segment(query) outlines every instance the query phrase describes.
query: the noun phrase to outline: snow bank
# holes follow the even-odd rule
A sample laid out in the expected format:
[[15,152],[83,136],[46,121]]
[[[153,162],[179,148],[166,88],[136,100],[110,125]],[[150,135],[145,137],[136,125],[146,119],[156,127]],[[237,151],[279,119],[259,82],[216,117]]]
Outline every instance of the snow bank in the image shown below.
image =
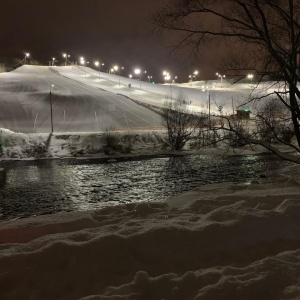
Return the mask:
[[[0,129],[0,157],[3,159],[23,159],[34,158],[57,157],[76,157],[80,156],[87,157],[93,156],[102,157],[106,157],[102,148],[105,142],[103,138],[104,132],[94,133],[89,132],[71,133],[55,133],[51,134],[43,133],[36,133],[30,134],[18,133],[5,129]],[[115,136],[118,142],[118,151],[112,151],[112,154],[119,152],[118,154],[124,154],[128,155],[133,151],[135,155],[144,154],[152,154],[162,152],[164,145],[165,131],[161,130],[147,131],[142,130],[130,131],[125,130],[123,131],[111,131],[111,134]]]
[[5,159],[9,158],[10,159],[31,158],[34,157],[45,157],[50,156],[47,150],[47,146],[49,139],[49,134],[31,134],[17,133],[4,128],[0,128],[0,140],[1,150],[0,157]]
[[6,129],[0,128],[0,160],[54,158],[101,158],[142,156],[165,155],[205,154],[230,155],[234,155],[238,154],[242,155],[257,154],[267,151],[261,146],[246,146],[242,148],[228,149],[227,145],[220,145],[216,148],[191,149],[190,142],[186,144],[182,152],[173,152],[166,147],[166,131],[162,130],[144,131],[146,130],[116,131],[111,131],[111,134],[115,136],[118,142],[117,149],[112,151],[109,156],[104,153],[103,146],[105,142],[103,138],[104,132],[95,133],[89,132],[75,132],[55,133],[51,134],[47,133],[34,133],[30,134],[18,133]]
[[300,170],[297,166],[283,176],[261,183],[242,185],[218,184],[208,185],[170,199],[165,203],[147,203],[129,204],[105,208],[97,211],[76,213],[64,213],[19,220],[2,222],[0,232],[0,299],[179,299],[300,299],[300,202],[299,198],[300,186]]

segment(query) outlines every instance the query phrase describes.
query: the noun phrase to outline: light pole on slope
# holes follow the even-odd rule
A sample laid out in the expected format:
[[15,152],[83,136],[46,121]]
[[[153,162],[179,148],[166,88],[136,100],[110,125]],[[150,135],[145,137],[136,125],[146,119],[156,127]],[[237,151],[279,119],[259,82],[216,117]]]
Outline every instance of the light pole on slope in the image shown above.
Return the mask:
[[51,126],[51,133],[53,133],[53,116],[52,101],[52,89],[54,86],[54,85],[53,83],[50,87],[50,110]]
[[66,53],[63,53],[63,57],[65,58],[65,66],[67,66],[68,58],[71,56]]
[[25,53],[24,62],[24,64],[26,64],[26,60],[30,55],[30,53]]

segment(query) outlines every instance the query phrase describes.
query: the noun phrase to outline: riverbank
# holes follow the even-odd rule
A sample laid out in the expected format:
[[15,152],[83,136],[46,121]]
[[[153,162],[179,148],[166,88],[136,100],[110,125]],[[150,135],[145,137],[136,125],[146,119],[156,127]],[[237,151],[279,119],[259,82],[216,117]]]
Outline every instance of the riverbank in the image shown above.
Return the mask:
[[0,134],[1,154],[0,161],[15,160],[64,158],[91,159],[95,159],[107,161],[117,159],[137,157],[145,158],[146,157],[177,156],[206,154],[213,155],[246,155],[268,153],[265,149],[259,146],[248,146],[233,149],[220,145],[213,147],[197,149],[191,146],[191,142],[187,143],[183,150],[179,152],[169,150],[166,145],[166,132],[163,130],[157,130],[147,131],[143,130],[135,131],[115,131],[109,132],[117,142],[111,150],[109,154],[105,153],[105,146],[107,143],[107,132],[93,133],[64,133],[42,134],[30,134],[16,133],[2,128]]
[[254,299],[258,300],[273,299],[299,299],[300,295],[299,283],[300,279],[300,203],[299,199],[300,187],[300,167],[293,167],[278,177],[248,184],[220,184],[206,185],[172,198],[163,203],[133,203],[109,207],[94,211],[62,213],[11,221],[1,222],[0,237],[0,295],[2,299],[116,299],[222,299]]

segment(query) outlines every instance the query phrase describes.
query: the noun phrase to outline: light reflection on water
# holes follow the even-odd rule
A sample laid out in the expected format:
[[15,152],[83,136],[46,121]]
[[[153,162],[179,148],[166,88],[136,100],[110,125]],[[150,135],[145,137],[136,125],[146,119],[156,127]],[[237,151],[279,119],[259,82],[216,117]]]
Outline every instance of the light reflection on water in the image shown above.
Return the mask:
[[94,161],[71,161],[49,160],[30,162],[7,162],[3,164],[7,172],[7,183],[0,190],[0,219],[6,219],[66,211],[90,210],[113,204],[146,201],[162,201],[171,196],[208,183],[229,182],[247,182],[267,172],[274,172],[289,164],[278,159],[267,156],[238,156],[222,157],[203,155],[194,156],[163,158],[125,161],[111,164],[105,164]]

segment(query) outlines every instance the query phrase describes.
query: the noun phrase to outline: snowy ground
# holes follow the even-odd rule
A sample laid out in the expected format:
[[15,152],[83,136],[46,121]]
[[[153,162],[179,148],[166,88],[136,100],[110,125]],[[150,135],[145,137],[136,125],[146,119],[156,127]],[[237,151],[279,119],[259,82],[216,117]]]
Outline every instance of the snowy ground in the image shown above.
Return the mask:
[[144,203],[115,206],[96,211],[79,213],[64,213],[12,221],[2,222],[0,232],[0,299],[180,299],[262,299],[300,299],[300,208],[299,197],[300,170],[298,166],[288,170],[280,177],[245,185],[234,185],[224,184],[208,185],[170,199],[167,203]]

